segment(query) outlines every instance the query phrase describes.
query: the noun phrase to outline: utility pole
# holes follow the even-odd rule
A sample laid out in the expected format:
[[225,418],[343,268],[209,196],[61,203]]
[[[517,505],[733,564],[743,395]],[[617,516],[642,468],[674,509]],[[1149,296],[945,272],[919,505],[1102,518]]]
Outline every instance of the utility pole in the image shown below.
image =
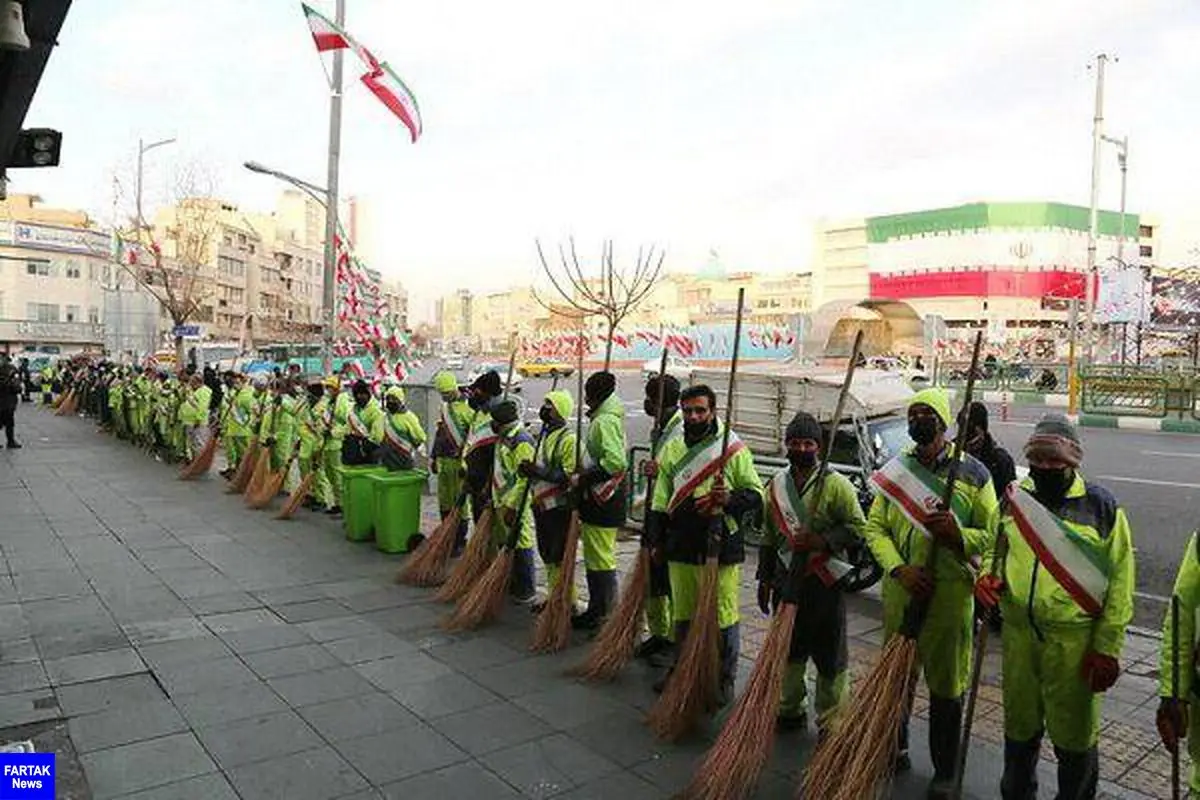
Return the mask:
[[1089,223],[1087,247],[1084,334],[1084,343],[1085,362],[1091,364],[1094,355],[1093,342],[1094,311],[1097,270],[1096,264],[1098,229],[1098,206],[1100,183],[1100,154],[1103,138],[1103,103],[1105,66],[1108,60],[1107,54],[1101,53],[1096,58],[1096,83],[1095,106],[1093,125],[1093,137]]
[[1079,378],[1077,364],[1078,300],[1072,297],[1069,302],[1068,326],[1069,334],[1068,369],[1068,414],[1075,415],[1078,411]]
[[[327,177],[326,221],[324,259],[323,298],[324,333],[323,368],[326,375],[333,374],[333,345],[335,336],[337,295],[336,274],[338,219],[338,193],[343,81],[343,49],[333,51],[332,82],[330,105]],[[335,21],[339,28],[344,29],[346,12],[344,0],[336,0]]]
[[[1126,225],[1128,135],[1119,139],[1113,137],[1103,136],[1103,140],[1115,146],[1118,153],[1118,163],[1121,175],[1120,204],[1120,230],[1117,246],[1117,257],[1118,267],[1122,272],[1122,288],[1126,285],[1125,274],[1128,266],[1124,259],[1125,245],[1127,236]],[[1129,339],[1129,323],[1127,319],[1122,325],[1121,363],[1126,364]],[[1141,316],[1141,307],[1139,302],[1138,318]]]

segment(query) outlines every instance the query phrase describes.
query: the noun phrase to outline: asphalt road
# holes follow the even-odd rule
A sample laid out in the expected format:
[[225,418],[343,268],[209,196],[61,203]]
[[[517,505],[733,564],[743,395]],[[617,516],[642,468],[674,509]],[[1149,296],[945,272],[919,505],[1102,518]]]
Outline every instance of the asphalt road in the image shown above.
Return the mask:
[[[1190,534],[1200,526],[1200,437],[1194,435],[1140,432],[1127,430],[1085,428],[1081,430],[1085,453],[1083,469],[1088,478],[1110,488],[1124,508],[1132,526],[1137,554],[1137,595],[1134,625],[1159,629],[1179,562]],[[1037,419],[1047,412],[1059,413],[1063,410],[1029,406],[1011,407],[1008,422],[999,421],[999,408],[993,407],[992,433],[1013,455],[1019,465],[1023,465],[1022,447]],[[649,418],[641,411],[643,382],[638,372],[618,372],[618,392],[626,404],[628,441],[630,445],[649,442]],[[551,385],[550,379],[525,379],[521,393],[530,409],[536,408]],[[428,380],[434,368],[428,365],[416,375],[416,380]],[[575,395],[575,377],[566,380]]]

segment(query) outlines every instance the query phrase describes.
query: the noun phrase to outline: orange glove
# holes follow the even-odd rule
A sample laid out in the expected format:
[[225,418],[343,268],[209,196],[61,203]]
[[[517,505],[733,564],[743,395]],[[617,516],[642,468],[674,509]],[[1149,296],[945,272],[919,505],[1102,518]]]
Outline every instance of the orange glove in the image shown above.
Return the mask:
[[1005,587],[1003,580],[997,575],[985,574],[976,581],[974,589],[974,594],[977,602],[988,609],[995,608],[998,604]]

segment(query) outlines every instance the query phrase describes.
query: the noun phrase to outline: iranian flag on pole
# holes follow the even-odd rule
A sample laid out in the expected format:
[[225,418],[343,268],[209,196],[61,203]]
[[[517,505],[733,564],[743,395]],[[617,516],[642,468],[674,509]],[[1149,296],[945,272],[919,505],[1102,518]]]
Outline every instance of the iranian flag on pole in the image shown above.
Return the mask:
[[349,36],[333,22],[306,4],[301,3],[317,49],[319,53],[352,47],[353,43]]

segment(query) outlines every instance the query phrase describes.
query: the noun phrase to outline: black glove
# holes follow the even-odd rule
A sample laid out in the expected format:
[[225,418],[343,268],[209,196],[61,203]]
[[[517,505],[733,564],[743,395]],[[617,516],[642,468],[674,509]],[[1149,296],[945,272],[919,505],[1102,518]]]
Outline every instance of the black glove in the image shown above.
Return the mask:
[[544,470],[532,461],[525,461],[518,464],[517,471],[520,476],[527,479],[544,479]]

